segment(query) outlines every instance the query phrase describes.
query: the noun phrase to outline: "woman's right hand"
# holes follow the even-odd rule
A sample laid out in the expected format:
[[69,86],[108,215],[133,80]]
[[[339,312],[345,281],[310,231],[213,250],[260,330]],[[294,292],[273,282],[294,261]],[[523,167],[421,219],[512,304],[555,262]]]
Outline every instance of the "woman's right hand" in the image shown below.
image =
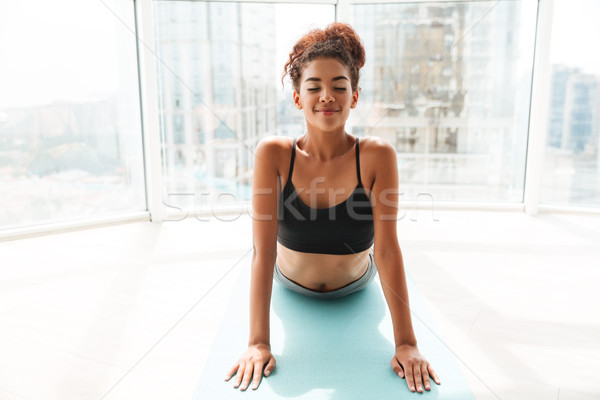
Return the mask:
[[234,388],[237,388],[242,382],[241,390],[246,390],[250,382],[253,377],[252,390],[257,389],[262,375],[264,365],[266,364],[264,371],[265,378],[272,372],[276,364],[275,359],[271,353],[270,349],[270,345],[263,344],[250,345],[243,355],[241,356],[225,377],[226,382],[237,372]]

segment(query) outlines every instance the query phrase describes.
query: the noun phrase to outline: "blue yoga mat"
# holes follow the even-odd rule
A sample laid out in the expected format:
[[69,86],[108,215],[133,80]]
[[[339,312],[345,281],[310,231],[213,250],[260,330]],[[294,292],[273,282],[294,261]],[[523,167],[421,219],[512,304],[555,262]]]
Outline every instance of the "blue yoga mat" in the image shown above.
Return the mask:
[[432,365],[443,383],[439,386],[431,379],[431,391],[410,392],[405,381],[394,373],[390,365],[394,352],[393,332],[391,319],[378,276],[366,289],[340,299],[326,300],[313,299],[288,290],[274,281],[271,304],[271,350],[277,362],[276,367],[268,378],[263,377],[257,390],[252,390],[250,385],[245,391],[233,388],[235,376],[225,383],[224,378],[230,368],[246,349],[248,339],[250,266],[251,254],[240,263],[240,276],[217,336],[202,373],[193,400],[238,399],[305,399],[316,400],[413,399],[420,398],[458,400],[475,400],[451,352],[441,341],[434,320],[411,278],[407,276],[413,323],[420,350]]

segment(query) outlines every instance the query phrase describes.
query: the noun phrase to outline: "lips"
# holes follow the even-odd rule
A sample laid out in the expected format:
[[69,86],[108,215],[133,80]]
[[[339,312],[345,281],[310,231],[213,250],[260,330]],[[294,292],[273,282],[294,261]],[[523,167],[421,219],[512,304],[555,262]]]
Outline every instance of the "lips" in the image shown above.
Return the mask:
[[340,110],[332,109],[320,109],[315,111],[320,112],[324,115],[327,116],[333,115],[334,113],[339,111]]

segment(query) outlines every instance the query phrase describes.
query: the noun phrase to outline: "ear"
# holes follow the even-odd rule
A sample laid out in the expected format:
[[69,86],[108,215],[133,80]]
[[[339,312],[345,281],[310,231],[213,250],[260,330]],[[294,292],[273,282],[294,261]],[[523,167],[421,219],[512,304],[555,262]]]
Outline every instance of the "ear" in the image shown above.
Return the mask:
[[299,94],[294,90],[293,92],[293,96],[294,104],[298,110],[302,110],[302,108],[303,108],[301,103]]
[[353,92],[352,97],[351,109],[354,109],[357,105],[359,94],[358,90],[357,90]]

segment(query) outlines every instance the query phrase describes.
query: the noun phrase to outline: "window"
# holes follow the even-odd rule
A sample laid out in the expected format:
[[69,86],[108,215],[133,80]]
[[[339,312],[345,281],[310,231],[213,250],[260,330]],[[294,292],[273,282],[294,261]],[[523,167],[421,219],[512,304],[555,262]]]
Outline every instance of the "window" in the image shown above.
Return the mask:
[[[298,37],[312,27],[322,27],[335,19],[334,5],[304,4],[289,4],[153,1],[157,21],[156,44],[161,61],[157,65],[161,82],[161,120],[165,121],[163,127],[163,163],[166,167],[164,179],[163,201],[170,206],[167,211],[177,211],[176,207],[187,212],[242,203],[250,199],[254,148],[262,137],[275,134],[297,136],[304,130],[302,113],[293,107],[290,85],[287,81],[283,91],[280,85],[281,75],[289,52]],[[177,94],[181,100],[176,110],[168,100]],[[189,82],[200,81],[199,90],[192,93],[189,88]],[[177,17],[176,24],[166,24],[161,20]],[[201,28],[211,33],[205,38],[200,35]],[[179,59],[172,56],[179,53],[183,54]]]
[[[533,2],[508,2],[484,1],[478,2],[407,3],[352,6],[352,24],[366,45],[367,60],[362,73],[361,86],[370,89],[374,95],[362,97],[350,121],[353,130],[385,138],[396,145],[399,159],[400,185],[406,200],[415,200],[419,193],[428,192],[437,201],[493,201],[522,202],[527,140],[529,104],[537,5]],[[377,57],[378,48],[384,48],[385,57]]]
[[[425,192],[437,202],[522,202],[527,147],[528,129],[537,5],[535,1],[438,1],[359,4],[353,0],[349,7],[350,22],[366,44],[367,62],[361,73],[361,94],[358,106],[352,113],[346,130],[358,136],[372,135],[384,137],[396,147],[403,200],[413,200]],[[134,1],[79,2],[66,0],[48,3],[36,0],[32,3],[2,2],[0,8],[0,186],[0,229],[145,210],[144,170],[136,53]],[[336,19],[334,4],[252,3],[154,0],[154,19],[162,170],[163,203],[192,211],[242,203],[250,199],[254,147],[266,135],[300,136],[305,130],[303,113],[293,106],[289,79],[280,87],[282,70],[294,41],[310,28],[323,27]],[[600,13],[600,3],[593,0],[554,0],[554,8],[546,139],[540,201],[546,205],[598,207],[600,203],[600,57],[593,51],[600,28],[593,18]]]
[[0,229],[107,215],[114,213],[145,210],[144,171],[135,36],[114,16],[113,11],[130,27],[135,27],[133,1],[87,2],[64,0],[50,2],[35,0],[28,2],[3,2],[0,11],[0,112]]
[[595,207],[600,206],[600,152],[598,147],[600,143],[600,59],[594,51],[600,32],[596,17],[600,11],[600,3],[588,0],[576,0],[572,1],[556,0],[554,7],[553,29],[551,44],[551,76],[547,134],[540,200],[544,204]]

